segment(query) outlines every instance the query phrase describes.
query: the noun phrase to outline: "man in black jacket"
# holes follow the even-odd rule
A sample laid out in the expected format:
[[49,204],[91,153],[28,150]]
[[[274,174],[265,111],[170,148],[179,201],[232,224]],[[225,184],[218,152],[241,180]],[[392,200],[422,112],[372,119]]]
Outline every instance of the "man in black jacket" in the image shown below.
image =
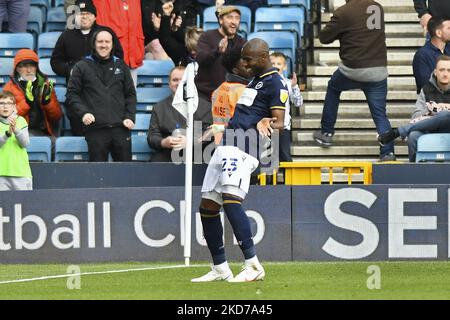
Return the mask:
[[89,153],[89,161],[108,161],[108,156],[110,152],[114,161],[131,161],[131,130],[134,126],[136,109],[136,92],[129,68],[122,60],[114,56],[113,47],[114,37],[108,30],[101,30],[93,35],[92,55],[75,64],[68,85],[66,97],[66,102],[68,109],[77,114],[82,120]]
[[[179,150],[185,148],[186,140],[185,135],[173,135],[173,132],[177,129],[185,130],[186,126],[186,118],[172,106],[175,94],[178,87],[182,80],[186,68],[182,66],[177,66],[170,71],[169,78],[169,86],[172,92],[170,96],[160,102],[153,107],[152,115],[147,138],[148,143],[155,151],[151,159],[152,162],[172,162],[172,149]],[[194,121],[202,121],[202,131],[205,131],[212,122],[212,116],[209,102],[199,98],[198,108],[194,114]],[[205,146],[209,143],[207,142],[202,145]]]
[[445,16],[450,17],[450,1],[446,0],[413,0],[415,9],[420,19],[420,24],[426,31],[428,22],[432,16]]
[[[92,50],[92,35],[99,30],[107,30],[114,36],[114,50],[115,54],[118,58],[123,59],[123,50],[114,32],[108,27],[96,24],[96,9],[93,5],[90,0],[77,0],[76,4],[81,9],[78,17],[79,21],[79,28],[68,29],[63,32],[58,39],[54,48],[50,62],[53,70],[57,75],[66,77],[66,82],[68,82],[72,68],[79,61],[90,54]],[[83,135],[81,119],[78,118],[73,114],[68,113],[68,117],[70,121],[72,134],[76,136]]]

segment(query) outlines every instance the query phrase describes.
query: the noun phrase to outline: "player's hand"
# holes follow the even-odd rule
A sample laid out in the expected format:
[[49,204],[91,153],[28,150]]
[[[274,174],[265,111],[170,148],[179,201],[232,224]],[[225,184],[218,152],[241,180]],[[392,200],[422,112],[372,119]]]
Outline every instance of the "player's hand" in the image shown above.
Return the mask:
[[83,124],[88,125],[89,125],[95,122],[95,118],[93,114],[89,113],[86,113],[82,118],[82,120]]
[[127,129],[131,130],[133,129],[135,125],[133,121],[129,119],[125,119],[124,121],[123,119],[123,124]]
[[226,50],[228,46],[228,39],[229,38],[225,37],[219,42],[219,47],[218,49],[219,53],[225,53]]
[[260,135],[264,136],[265,137],[270,137],[273,131],[273,129],[271,126],[271,124],[277,120],[276,116],[271,118],[264,118],[262,119],[258,122],[256,127]]

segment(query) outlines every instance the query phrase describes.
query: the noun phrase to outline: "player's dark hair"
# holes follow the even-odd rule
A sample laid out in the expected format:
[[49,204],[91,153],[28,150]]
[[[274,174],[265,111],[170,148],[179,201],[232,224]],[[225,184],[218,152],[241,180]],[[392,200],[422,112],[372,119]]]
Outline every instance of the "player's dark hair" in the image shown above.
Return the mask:
[[229,73],[233,73],[233,68],[235,68],[238,64],[241,58],[241,53],[242,49],[239,47],[235,47],[224,53],[222,57],[222,64]]

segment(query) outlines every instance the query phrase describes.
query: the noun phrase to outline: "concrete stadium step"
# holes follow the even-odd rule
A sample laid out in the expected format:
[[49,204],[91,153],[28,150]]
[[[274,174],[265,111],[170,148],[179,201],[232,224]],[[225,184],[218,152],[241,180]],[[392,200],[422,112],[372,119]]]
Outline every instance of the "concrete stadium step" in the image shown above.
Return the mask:
[[[291,147],[291,154],[294,156],[304,155],[313,156],[345,156],[347,157],[355,155],[356,156],[378,156],[380,152],[379,146],[349,146],[351,145],[343,146],[333,146],[328,148],[324,148],[319,146],[301,146],[295,145]],[[408,149],[406,143],[405,145],[395,147],[395,153],[399,155],[408,155]]]
[[[369,130],[371,131],[365,130],[364,131],[358,130],[338,130],[333,137],[333,142],[339,144],[345,144],[353,142],[372,144],[376,143],[376,139],[377,135],[375,131]],[[299,145],[308,144],[314,144],[313,133],[316,130],[299,131],[297,130],[292,133],[293,142]]]
[[[422,47],[425,43],[426,40],[425,37],[420,36],[418,37],[406,37],[400,38],[386,37],[386,44],[387,48],[402,48],[400,47],[417,48]],[[322,44],[318,38],[314,38],[314,48],[339,48],[340,45],[338,40],[337,40],[330,44]]]
[[[417,95],[416,91],[399,91],[388,91],[387,98],[389,100],[404,100],[417,101]],[[353,91],[346,91],[341,94],[341,101],[366,101],[366,98],[363,92],[359,90]],[[302,95],[305,101],[324,101],[326,93],[326,91],[303,91]]]
[[[387,37],[397,37],[401,36],[408,37],[424,37],[424,33],[422,28],[419,23],[397,23],[395,24],[385,24],[385,33]],[[326,23],[322,24],[322,29],[324,28],[326,24],[324,24]]]
[[[323,66],[309,65],[307,68],[307,72],[308,76],[330,76],[336,71],[337,67],[338,66]],[[398,66],[389,65],[388,68],[389,75],[412,75],[413,73],[412,65]]]
[[[338,113],[338,117],[345,117],[345,115],[357,116],[358,115],[367,115],[369,111],[368,106],[366,102],[348,102],[344,103],[340,103]],[[393,103],[387,102],[387,112],[390,117],[396,116],[409,117],[415,109],[414,103]],[[307,102],[301,107],[300,112],[301,116],[307,115],[307,116],[311,117],[315,116],[320,117],[322,113],[323,107],[323,103]]]
[[[385,13],[415,13],[414,7],[413,5],[413,1],[409,0],[378,0],[377,2],[381,5],[383,6]],[[331,11],[334,11],[341,6],[345,5],[345,0],[330,0],[329,2],[329,6]]]
[[[366,118],[338,118],[334,128],[338,129],[375,129],[375,125],[369,113],[368,113]],[[292,129],[316,129],[320,128],[321,118],[306,118],[296,117],[292,119]],[[389,118],[392,127],[396,128],[403,125],[407,124],[410,118],[408,117],[404,117],[400,118]]]
[[[399,49],[393,50],[388,50],[387,56],[388,60],[388,65],[408,65],[412,64],[413,56],[414,58],[415,51],[410,49],[400,50]],[[320,64],[320,62],[325,63],[329,65],[332,64],[336,64],[340,61],[339,52],[336,50],[317,49],[314,53],[314,60],[316,64]]]
[[[352,145],[352,144],[360,146],[368,145],[369,146],[377,145],[377,134],[375,130],[355,130],[337,130],[333,138],[333,143],[340,146],[345,145]],[[313,132],[316,130],[295,130],[292,134],[292,140],[294,144],[299,145],[316,145],[315,141],[313,138]],[[395,144],[401,146],[406,144],[400,139],[395,140]]]
[[[419,23],[419,20],[420,21],[416,12],[409,12],[411,13],[406,12],[401,14],[395,13],[386,13],[385,11],[385,22],[387,23],[391,22],[398,23],[410,22]],[[324,22],[329,22],[333,13],[322,13],[321,18],[323,23]]]
[[[413,91],[416,90],[416,85],[414,77],[388,77],[388,90],[409,90]],[[310,90],[325,90],[328,86],[329,77],[308,77],[307,80],[307,85]]]

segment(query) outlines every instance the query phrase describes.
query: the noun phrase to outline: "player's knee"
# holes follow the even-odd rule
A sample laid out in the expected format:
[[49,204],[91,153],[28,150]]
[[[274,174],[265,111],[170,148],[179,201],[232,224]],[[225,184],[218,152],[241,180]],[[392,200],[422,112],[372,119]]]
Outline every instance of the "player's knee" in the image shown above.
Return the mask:
[[200,212],[202,212],[202,210],[214,211],[219,212],[221,207],[221,205],[214,201],[210,199],[208,199],[202,198],[200,205],[200,209],[199,207]]

